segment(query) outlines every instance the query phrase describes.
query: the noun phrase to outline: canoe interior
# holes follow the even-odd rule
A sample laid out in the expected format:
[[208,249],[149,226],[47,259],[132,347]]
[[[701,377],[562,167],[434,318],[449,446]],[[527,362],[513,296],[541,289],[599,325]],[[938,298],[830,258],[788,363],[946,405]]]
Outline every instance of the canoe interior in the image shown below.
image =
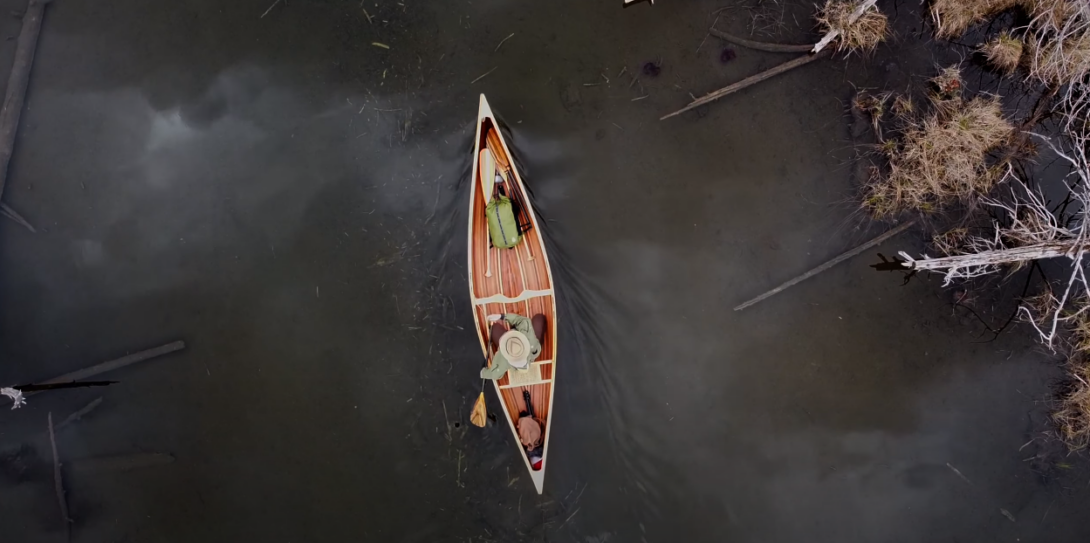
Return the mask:
[[[552,292],[553,285],[547,259],[531,205],[491,118],[486,116],[482,121],[477,150],[488,148],[496,158],[497,166],[504,178],[503,190],[521,209],[522,217],[533,227],[523,231],[523,239],[516,247],[509,249],[491,249],[484,209],[485,203],[479,168],[475,166],[471,210],[470,270],[472,277],[471,290],[479,336],[487,358],[490,323],[486,320],[487,315],[513,313],[528,317],[540,314],[547,320],[543,338],[539,338],[543,349],[535,364],[540,368],[540,380],[526,386],[510,386],[510,377],[506,375],[496,383],[508,418],[517,422],[520,412],[526,410],[522,391],[529,391],[535,417],[542,423],[546,460],[556,344],[555,337],[555,301]],[[483,301],[498,295],[504,297],[506,303]]]

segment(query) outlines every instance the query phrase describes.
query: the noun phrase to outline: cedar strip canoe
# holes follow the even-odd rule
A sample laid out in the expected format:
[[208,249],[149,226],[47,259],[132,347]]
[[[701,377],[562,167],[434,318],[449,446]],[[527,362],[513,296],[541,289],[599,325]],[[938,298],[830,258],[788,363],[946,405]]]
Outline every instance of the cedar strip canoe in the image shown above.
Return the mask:
[[[473,180],[469,206],[468,262],[470,295],[477,334],[485,357],[491,365],[489,341],[491,323],[485,317],[495,314],[516,314],[529,318],[541,313],[546,318],[546,326],[541,341],[542,351],[528,372],[520,372],[512,384],[513,370],[493,383],[497,394],[504,406],[504,415],[514,436],[514,443],[529,472],[538,494],[542,492],[548,457],[554,390],[556,346],[556,311],[553,279],[538,224],[522,180],[484,94],[480,98],[472,171]],[[495,180],[482,178],[480,159],[482,148],[490,151],[503,182],[504,193],[515,202],[518,222],[522,225],[523,240],[512,249],[498,249],[491,246],[485,211],[485,193]],[[539,469],[534,469],[520,441],[516,427],[520,412],[526,411],[523,391],[529,392],[534,416],[541,423],[543,444],[542,459]]]

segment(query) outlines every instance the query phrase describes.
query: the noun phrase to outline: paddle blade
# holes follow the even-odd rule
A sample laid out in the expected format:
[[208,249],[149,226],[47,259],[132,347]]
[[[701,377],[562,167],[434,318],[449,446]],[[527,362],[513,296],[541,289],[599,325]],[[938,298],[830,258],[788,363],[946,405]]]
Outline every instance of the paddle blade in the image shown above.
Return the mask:
[[484,427],[486,423],[486,415],[487,417],[484,394],[485,393],[481,392],[473,407],[470,419],[470,422],[477,427]]
[[482,192],[486,203],[492,199],[493,189],[496,172],[496,162],[493,155],[488,148],[481,150],[479,158],[479,173],[482,186]]

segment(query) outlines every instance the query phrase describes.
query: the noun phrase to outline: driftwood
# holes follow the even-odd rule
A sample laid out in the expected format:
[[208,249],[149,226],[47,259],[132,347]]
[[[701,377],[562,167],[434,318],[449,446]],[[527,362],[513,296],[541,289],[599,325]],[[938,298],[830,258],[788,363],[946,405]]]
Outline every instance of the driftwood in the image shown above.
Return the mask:
[[176,341],[165,345],[131,354],[120,358],[105,362],[80,370],[66,374],[38,383],[44,385],[75,381],[95,376],[180,350],[185,348],[185,341]]
[[816,54],[809,54],[787,62],[728,86],[702,96],[683,108],[660,118],[660,120],[664,120],[701,106],[770,78],[828,55],[829,51],[827,50]]
[[59,503],[62,521],[64,524],[68,539],[70,540],[71,523],[65,495],[60,463],[57,450],[55,435],[51,411],[48,415],[48,428],[52,454],[54,481],[56,496]]
[[[0,198],[5,187],[16,135],[29,81],[29,76],[34,57],[46,5],[51,0],[30,0],[22,21],[22,27],[17,41],[15,54],[2,108],[0,108]],[[20,223],[29,227],[25,220]],[[13,214],[13,219],[19,214]]]
[[777,44],[750,40],[729,34],[715,28],[711,28],[708,32],[712,35],[740,46],[761,51],[777,53],[803,53],[810,52],[814,46],[813,44],[793,45]]
[[912,219],[856,247],[785,283],[761,295],[735,307],[736,312],[756,304],[795,285],[863,252],[903,232],[916,224],[917,220]]
[[30,396],[41,391],[41,385],[51,385],[71,382],[92,377],[160,356],[184,349],[185,341],[176,341],[162,346],[131,354],[120,358],[105,362],[80,370],[66,374],[26,387],[32,390],[23,396]]
[[[873,8],[876,4],[876,0],[866,0],[859,5],[852,13],[849,17],[848,25],[852,25],[869,9]],[[816,54],[820,52],[840,35],[840,31],[833,29],[828,32],[813,48],[811,52]]]
[[71,424],[78,421],[102,404],[103,399],[100,396],[79,410],[71,414],[54,428],[58,431]]
[[24,218],[7,204],[0,202],[0,214],[23,226],[32,233],[36,233],[36,229]]
[[[71,414],[58,424],[54,425],[53,429],[54,433],[59,432],[66,427],[78,421],[95,409],[103,402],[101,397],[94,400],[79,410]],[[17,454],[23,444],[19,443],[10,445],[0,450],[0,458]],[[25,441],[29,442],[43,439],[49,436],[49,431],[47,430]]]

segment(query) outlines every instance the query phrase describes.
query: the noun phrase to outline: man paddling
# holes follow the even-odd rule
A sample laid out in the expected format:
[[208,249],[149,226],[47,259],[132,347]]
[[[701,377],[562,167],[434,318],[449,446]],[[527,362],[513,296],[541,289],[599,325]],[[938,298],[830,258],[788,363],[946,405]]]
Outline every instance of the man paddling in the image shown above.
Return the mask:
[[483,378],[496,380],[502,378],[509,369],[525,370],[539,355],[541,351],[540,341],[544,333],[546,320],[543,314],[537,314],[531,319],[515,314],[504,314],[500,315],[490,315],[485,318],[492,323],[490,331],[490,341],[493,353],[491,366],[482,368],[480,375]]

